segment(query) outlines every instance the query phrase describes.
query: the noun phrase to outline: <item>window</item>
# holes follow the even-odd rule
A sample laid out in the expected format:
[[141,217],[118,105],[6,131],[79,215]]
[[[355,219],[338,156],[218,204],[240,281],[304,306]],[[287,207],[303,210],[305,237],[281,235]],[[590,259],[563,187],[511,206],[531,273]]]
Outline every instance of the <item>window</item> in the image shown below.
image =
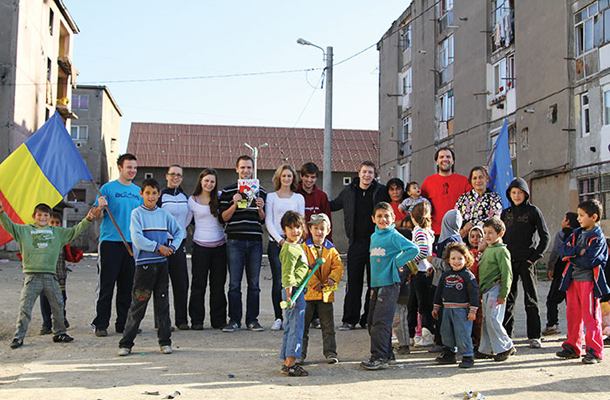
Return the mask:
[[491,29],[492,41],[492,51],[496,51],[502,48],[508,47],[514,40],[514,24],[513,20],[514,0],[492,0],[492,13],[491,17],[492,25]]
[[494,93],[496,96],[504,94],[515,87],[516,80],[515,77],[515,64],[514,53],[501,60],[494,66]]
[[47,58],[47,81],[50,82],[51,82],[52,78],[52,62],[50,58]]
[[441,121],[448,121],[454,119],[454,101],[453,90],[449,91],[440,97],[441,109]]
[[576,56],[579,56],[605,43],[610,41],[610,9],[608,0],[601,0],[591,4],[574,15],[575,33],[575,47]]
[[407,184],[410,180],[410,163],[406,163],[398,166],[397,177]]
[[153,177],[153,173],[149,172],[148,172],[144,174],[144,178],[147,179],[152,179]]
[[517,151],[516,153],[517,146],[516,129],[515,125],[512,125],[508,127],[509,137],[509,147],[511,158],[511,160],[515,160],[517,156]]
[[49,9],[49,32],[51,36],[53,35],[54,19],[54,11],[51,9]]
[[556,104],[551,104],[553,105],[549,106],[548,115],[548,120],[550,124],[553,124],[557,122],[558,114],[558,105]]
[[401,39],[401,46],[403,51],[406,50],[411,47],[411,25],[409,24],[403,29]]
[[408,116],[402,120],[402,129],[400,139],[401,143],[402,142],[410,141],[412,137],[412,127],[413,129],[411,116]]
[[403,91],[402,89],[403,96],[412,92],[412,83],[411,72],[411,68],[408,68],[403,78]]
[[604,125],[610,125],[610,90],[606,90],[604,93]]
[[72,98],[72,109],[88,109],[88,102],[89,96],[87,95],[73,95]]
[[87,140],[88,138],[88,126],[84,126],[75,125],[71,126],[71,136],[73,140]]
[[590,132],[590,121],[589,98],[589,93],[585,93],[581,95],[581,111],[582,133],[582,137],[588,136]]
[[111,153],[119,152],[118,151],[118,140],[115,138],[111,138],[111,142],[110,149]]
[[525,127],[527,128],[523,128],[521,132],[521,148],[524,149],[528,148],[529,146],[529,128]]
[[599,200],[600,196],[599,179],[598,177],[593,177],[591,178],[587,178],[579,180],[579,203],[587,200],[595,199]]
[[82,203],[86,202],[86,189],[78,189],[74,188],[68,193],[67,198],[68,196],[68,202],[82,202]]
[[440,16],[438,22],[439,33],[443,32],[447,27],[453,25],[453,0],[440,0]]
[[439,44],[440,83],[442,85],[443,85],[453,80],[453,72],[452,68],[448,68],[454,63],[454,40],[453,36],[449,36]]
[[352,180],[352,178],[350,177],[343,177],[343,185],[346,186],[350,184],[351,184]]

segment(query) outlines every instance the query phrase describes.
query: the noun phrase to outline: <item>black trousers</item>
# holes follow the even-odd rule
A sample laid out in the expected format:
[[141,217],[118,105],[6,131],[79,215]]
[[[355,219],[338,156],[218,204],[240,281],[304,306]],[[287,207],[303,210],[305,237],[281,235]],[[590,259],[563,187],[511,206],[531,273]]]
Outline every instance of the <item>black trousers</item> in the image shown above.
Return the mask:
[[148,303],[152,296],[154,299],[154,313],[156,317],[158,326],[157,334],[158,338],[158,342],[160,346],[171,345],[171,336],[169,308],[169,283],[168,264],[166,260],[162,262],[136,266],[132,296],[132,302],[128,314],[123,336],[119,343],[119,348],[132,348],[141,322],[144,317]]
[[558,262],[554,269],[552,281],[549,290],[546,301],[547,313],[547,327],[557,325],[558,323],[558,305],[562,302],[566,300],[566,292],[558,290],[561,283],[562,275],[565,264],[561,262]]
[[410,338],[414,338],[417,325],[418,325],[418,311],[422,316],[422,326],[434,333],[434,321],[431,315],[431,312],[433,308],[433,303],[432,299],[434,294],[431,289],[426,272],[419,272],[411,277],[409,282],[410,294],[407,307],[408,313],[407,322],[408,320],[409,334]]
[[515,313],[515,307],[518,294],[518,285],[521,279],[524,292],[524,300],[527,323],[527,335],[528,339],[538,339],[541,335],[541,323],[538,303],[537,286],[537,282],[535,270],[535,266],[525,261],[512,261],[513,282],[506,300],[506,310],[503,324],[509,336],[512,338],[514,333]]
[[[347,256],[347,288],[345,296],[342,322],[355,325],[359,323],[363,326],[366,325],[370,299],[370,264],[369,253],[370,239],[355,239],[349,246]],[[364,312],[360,314],[362,303],[362,296],[365,271],[367,278],[367,289],[365,297]]]
[[116,311],[117,315],[115,324],[115,328],[119,331],[123,330],[125,326],[127,315],[131,302],[131,293],[133,285],[135,266],[134,259],[128,252],[123,242],[104,241],[99,244],[98,255],[98,285],[96,291],[96,315],[92,323],[94,329],[108,329],[111,314],[112,300],[114,293],[115,283],[117,288],[116,303]]
[[192,325],[203,325],[205,317],[205,296],[209,278],[210,295],[209,299],[210,315],[210,319],[212,327],[218,329],[222,328],[226,324],[227,310],[227,300],[225,292],[225,286],[227,274],[227,262],[226,245],[210,248],[200,246],[194,243],[192,257],[192,277],[191,290],[189,302],[189,313]]
[[184,324],[187,324],[187,309],[188,297],[189,279],[187,267],[187,263],[186,250],[183,242],[174,254],[168,257],[168,267],[172,288],[174,308],[174,322],[176,326]]

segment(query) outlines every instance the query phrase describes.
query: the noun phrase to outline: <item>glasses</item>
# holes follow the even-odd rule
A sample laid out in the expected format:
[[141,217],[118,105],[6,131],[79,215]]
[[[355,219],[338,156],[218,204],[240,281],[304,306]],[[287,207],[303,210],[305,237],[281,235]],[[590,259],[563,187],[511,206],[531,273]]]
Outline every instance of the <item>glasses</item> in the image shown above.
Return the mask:
[[173,178],[175,177],[182,178],[183,176],[182,174],[176,173],[170,173],[166,174]]

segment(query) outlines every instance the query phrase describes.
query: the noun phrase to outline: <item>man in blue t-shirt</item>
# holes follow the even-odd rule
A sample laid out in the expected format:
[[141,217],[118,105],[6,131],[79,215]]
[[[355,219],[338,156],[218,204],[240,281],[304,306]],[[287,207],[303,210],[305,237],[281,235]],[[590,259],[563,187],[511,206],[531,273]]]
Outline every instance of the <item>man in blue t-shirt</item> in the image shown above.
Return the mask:
[[[107,211],[105,211],[101,225],[98,252],[98,285],[96,291],[96,315],[92,323],[92,327],[97,337],[104,337],[108,335],[107,331],[111,315],[112,300],[115,284],[117,288],[116,311],[117,315],[115,325],[116,333],[123,333],[125,327],[127,315],[131,302],[131,293],[135,268],[134,259],[129,253]],[[130,225],[131,211],[142,204],[139,187],[132,182],[137,172],[137,160],[134,155],[127,153],[120,156],[117,161],[119,173],[119,178],[102,186],[100,192],[108,201],[108,207],[129,246],[131,247]]]

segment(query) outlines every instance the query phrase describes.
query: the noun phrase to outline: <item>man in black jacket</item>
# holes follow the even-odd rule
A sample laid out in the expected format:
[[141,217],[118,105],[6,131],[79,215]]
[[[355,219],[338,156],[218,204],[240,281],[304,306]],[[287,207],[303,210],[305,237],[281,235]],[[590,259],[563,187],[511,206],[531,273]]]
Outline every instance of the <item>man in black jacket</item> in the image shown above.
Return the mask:
[[[336,211],[343,209],[345,231],[349,241],[349,246],[347,256],[347,289],[345,297],[342,324],[338,330],[352,330],[359,322],[363,329],[366,325],[370,295],[370,271],[369,254],[370,238],[375,228],[371,217],[374,205],[381,201],[390,201],[386,187],[375,180],[376,171],[375,164],[370,161],[365,161],[360,164],[358,175],[330,204],[331,210]],[[364,312],[360,316],[365,269],[367,276],[367,281],[369,288],[366,294]]]
[[[506,308],[504,322],[504,326],[509,336],[513,338],[515,308],[515,304],[518,291],[518,281],[522,280],[527,323],[527,334],[531,348],[541,348],[541,324],[537,292],[537,283],[535,265],[536,261],[542,257],[549,244],[550,236],[543,215],[539,208],[529,202],[530,193],[526,182],[521,178],[515,178],[508,187],[506,193],[511,205],[502,212],[501,219],[506,225],[506,232],[503,239],[511,254],[511,259],[513,278],[511,288],[506,300]],[[537,233],[540,238],[537,246],[533,236]]]

